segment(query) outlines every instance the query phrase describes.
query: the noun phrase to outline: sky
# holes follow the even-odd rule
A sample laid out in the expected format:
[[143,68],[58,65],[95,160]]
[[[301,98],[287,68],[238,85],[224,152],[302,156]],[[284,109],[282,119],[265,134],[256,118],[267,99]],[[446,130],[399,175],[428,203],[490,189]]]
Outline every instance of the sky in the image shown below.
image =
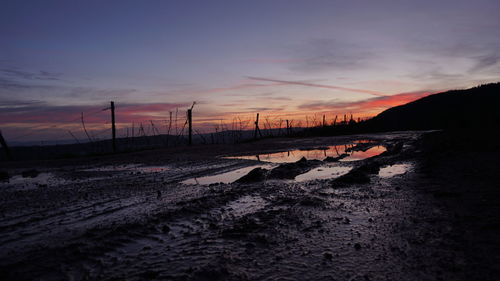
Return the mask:
[[335,115],[352,114],[356,117],[370,117],[390,107],[408,102],[433,93],[450,89],[460,89],[500,80],[500,1],[478,0],[389,1],[253,0],[202,1],[176,0],[146,0],[140,1],[118,0],[1,0],[0,11],[0,128],[7,141],[38,140],[70,137],[69,130],[78,138],[83,138],[81,111],[89,130],[95,133],[109,128],[109,101],[115,101],[119,134],[125,134],[125,129],[135,124],[151,122],[161,129],[171,113],[183,122],[186,109],[196,102],[193,111],[194,121],[199,131],[208,132],[223,123],[229,126],[235,120],[249,120],[259,113],[275,123],[286,118],[304,124],[325,114],[330,121]]

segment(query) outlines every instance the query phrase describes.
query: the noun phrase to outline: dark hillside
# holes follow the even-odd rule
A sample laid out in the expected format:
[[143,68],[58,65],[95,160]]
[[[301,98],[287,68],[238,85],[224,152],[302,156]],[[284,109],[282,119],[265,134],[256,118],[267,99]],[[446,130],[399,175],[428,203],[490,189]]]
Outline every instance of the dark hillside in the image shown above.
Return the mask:
[[388,109],[366,122],[365,128],[388,131],[397,130],[455,129],[470,128],[498,128],[500,123],[500,83],[494,83],[463,90],[453,90],[428,96],[410,103]]

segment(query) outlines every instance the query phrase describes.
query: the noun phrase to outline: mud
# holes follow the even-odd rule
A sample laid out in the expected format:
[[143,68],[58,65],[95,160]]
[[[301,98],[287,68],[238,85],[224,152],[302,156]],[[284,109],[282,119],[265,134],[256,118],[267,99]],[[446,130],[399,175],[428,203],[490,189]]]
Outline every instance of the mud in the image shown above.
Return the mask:
[[[422,170],[421,132],[398,133],[329,138],[264,140],[256,143],[229,147],[215,147],[211,150],[195,147],[179,151],[167,150],[81,160],[25,163],[0,168],[14,178],[24,170],[35,169],[41,173],[32,179],[48,173],[54,178],[43,186],[24,188],[25,182],[0,181],[0,280],[471,280],[468,253],[462,245],[461,229],[447,219],[454,214],[439,202],[435,194],[422,191],[422,184],[429,184],[428,173]],[[376,146],[385,148],[366,158],[342,162],[326,162],[324,157],[261,167],[262,162],[249,159],[229,159],[221,156],[236,157],[264,152],[270,154],[287,150],[354,144],[353,151],[367,151]],[[225,181],[206,183],[185,181],[238,172],[238,176]],[[161,167],[161,169],[137,169],[137,167]]]

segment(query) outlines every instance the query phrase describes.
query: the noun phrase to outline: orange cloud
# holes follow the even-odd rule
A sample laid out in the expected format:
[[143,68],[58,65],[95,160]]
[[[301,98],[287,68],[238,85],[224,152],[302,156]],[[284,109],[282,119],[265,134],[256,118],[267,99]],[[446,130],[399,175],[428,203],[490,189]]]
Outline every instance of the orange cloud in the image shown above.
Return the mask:
[[404,104],[426,96],[432,94],[429,92],[412,92],[410,93],[403,93],[390,96],[376,97],[365,100],[353,102],[320,101],[316,102],[306,103],[298,106],[298,109],[304,111],[339,112],[350,112],[363,115],[371,114],[372,115],[376,114],[388,108]]

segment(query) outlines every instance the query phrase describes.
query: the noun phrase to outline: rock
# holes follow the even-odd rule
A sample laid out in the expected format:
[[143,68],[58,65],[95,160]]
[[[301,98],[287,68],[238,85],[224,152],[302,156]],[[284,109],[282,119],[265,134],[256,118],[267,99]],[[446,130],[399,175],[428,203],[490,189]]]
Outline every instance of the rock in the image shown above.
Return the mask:
[[298,164],[307,163],[307,159],[304,157],[301,158],[301,159],[294,163]]
[[360,250],[361,249],[361,245],[358,243],[356,243],[355,242],[354,247],[356,250]]
[[327,260],[332,260],[333,258],[333,257],[332,253],[328,252],[324,252],[323,254],[323,258]]
[[357,184],[355,183],[361,184],[370,182],[370,177],[364,172],[360,170],[356,169],[352,170],[348,173],[334,180],[334,182],[340,183]]
[[286,163],[279,166],[271,170],[268,178],[275,179],[294,179],[298,175],[304,173],[308,171],[312,168],[321,164],[321,161],[314,160],[310,161],[303,157],[296,162],[292,163]]
[[329,156],[327,157],[322,161],[327,162],[338,162],[339,160],[339,158],[337,157],[333,157]]
[[363,172],[369,174],[375,174],[379,173],[380,169],[380,164],[376,162],[371,162],[366,164],[365,164],[357,168],[360,172]]
[[266,176],[267,175],[269,171],[266,169],[260,168],[256,168],[252,170],[248,173],[248,174],[235,181],[235,183],[248,183],[259,182],[265,180]]

